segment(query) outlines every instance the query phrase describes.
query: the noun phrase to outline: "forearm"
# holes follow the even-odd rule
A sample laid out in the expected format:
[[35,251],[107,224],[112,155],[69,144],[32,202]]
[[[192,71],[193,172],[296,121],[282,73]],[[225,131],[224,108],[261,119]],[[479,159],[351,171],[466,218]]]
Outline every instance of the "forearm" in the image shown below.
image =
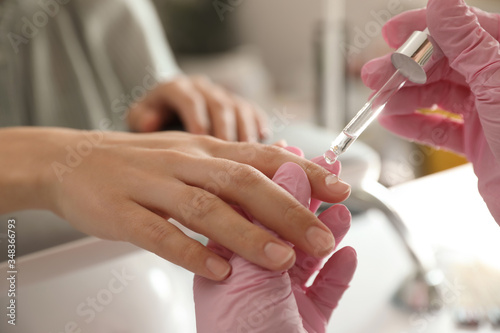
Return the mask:
[[50,164],[61,154],[61,148],[67,136],[77,131],[49,128],[13,127],[0,130],[0,213],[7,213],[13,211],[27,209],[52,209],[53,185],[56,178]]

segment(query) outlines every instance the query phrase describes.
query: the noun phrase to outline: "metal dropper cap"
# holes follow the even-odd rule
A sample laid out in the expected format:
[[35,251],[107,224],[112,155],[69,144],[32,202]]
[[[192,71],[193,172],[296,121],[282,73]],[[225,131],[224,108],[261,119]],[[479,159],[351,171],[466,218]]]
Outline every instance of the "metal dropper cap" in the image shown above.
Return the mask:
[[413,82],[419,84],[425,84],[427,80],[426,66],[431,58],[434,50],[433,45],[429,39],[429,32],[427,28],[423,31],[415,31],[411,36],[396,52],[392,54],[391,60],[393,64],[400,72],[403,75]]

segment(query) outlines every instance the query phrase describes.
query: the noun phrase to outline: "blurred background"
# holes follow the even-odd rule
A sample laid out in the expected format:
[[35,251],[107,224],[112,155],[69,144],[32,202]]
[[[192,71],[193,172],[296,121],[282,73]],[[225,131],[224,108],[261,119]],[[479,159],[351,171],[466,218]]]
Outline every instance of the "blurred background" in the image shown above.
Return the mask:
[[[205,73],[217,82],[259,103],[269,112],[286,108],[287,112],[295,114],[294,121],[316,123],[338,133],[366,101],[370,93],[360,80],[360,70],[365,62],[390,52],[381,35],[381,27],[390,17],[407,10],[424,7],[427,1],[419,0],[325,1],[275,0],[223,0],[217,1],[195,0],[154,0],[161,17],[170,44],[182,69],[188,73]],[[448,152],[436,151],[401,140],[375,123],[359,138],[379,152],[382,162],[381,183],[388,186],[396,185],[411,179],[464,163],[464,159]],[[469,4],[488,11],[500,12],[500,2],[492,0],[470,0]]]

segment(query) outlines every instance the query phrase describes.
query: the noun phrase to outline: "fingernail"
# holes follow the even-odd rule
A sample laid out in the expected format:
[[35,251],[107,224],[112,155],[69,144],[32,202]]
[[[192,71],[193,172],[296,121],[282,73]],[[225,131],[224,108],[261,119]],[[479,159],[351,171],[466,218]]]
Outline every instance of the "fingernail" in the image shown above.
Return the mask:
[[294,255],[294,251],[292,249],[276,243],[271,242],[265,245],[264,251],[267,257],[275,263],[280,265],[285,263],[289,261],[293,256]]
[[328,232],[318,227],[314,226],[308,229],[306,233],[306,238],[311,245],[316,249],[314,255],[318,256],[322,256],[328,254],[333,250],[335,243],[333,236]]
[[218,277],[223,278],[229,274],[230,268],[229,264],[226,263],[221,260],[219,260],[209,257],[206,262],[206,266],[212,273]]
[[348,184],[339,179],[337,175],[331,174],[325,178],[325,182],[328,188],[333,192],[340,195],[344,194],[350,191],[352,187]]

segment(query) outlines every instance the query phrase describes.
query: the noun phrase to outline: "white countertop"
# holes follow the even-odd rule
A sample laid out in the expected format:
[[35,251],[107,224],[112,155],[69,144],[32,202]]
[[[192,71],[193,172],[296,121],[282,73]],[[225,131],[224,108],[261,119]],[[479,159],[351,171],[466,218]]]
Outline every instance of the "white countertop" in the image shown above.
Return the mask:
[[[467,332],[454,326],[450,310],[446,309],[432,315],[407,312],[397,308],[391,303],[391,298],[403,280],[412,270],[412,265],[399,240],[383,214],[376,210],[353,218],[353,226],[342,245],[352,245],[358,252],[359,266],[350,288],[340,303],[338,309],[334,312],[329,332],[370,333],[432,333]],[[470,164],[409,182],[392,189],[394,204],[413,232],[418,232],[430,242],[438,253],[454,254],[454,258],[472,259],[477,258],[494,265],[500,265],[500,228],[491,216],[477,190],[477,179]],[[495,332],[488,326],[482,326],[478,332]]]

